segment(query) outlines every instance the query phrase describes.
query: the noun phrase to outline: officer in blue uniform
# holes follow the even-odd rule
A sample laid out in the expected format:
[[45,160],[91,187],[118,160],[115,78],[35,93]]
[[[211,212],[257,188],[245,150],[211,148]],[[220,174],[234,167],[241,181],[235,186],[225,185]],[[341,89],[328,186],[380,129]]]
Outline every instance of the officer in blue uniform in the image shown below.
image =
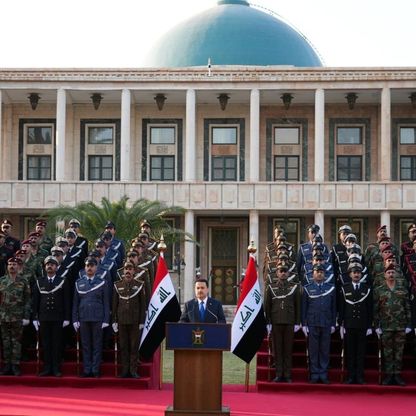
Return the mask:
[[109,298],[109,289],[107,281],[100,278],[97,274],[97,259],[88,257],[85,261],[86,274],[77,280],[75,286],[72,315],[73,325],[76,331],[80,330],[83,358],[84,371],[81,377],[99,377],[103,342],[103,329],[109,326],[110,315]]
[[329,384],[328,373],[330,346],[330,336],[335,331],[336,315],[336,304],[335,289],[334,285],[324,281],[325,273],[325,267],[321,264],[315,264],[313,272],[313,282],[305,286],[302,297],[302,329],[309,342],[309,357],[310,379],[310,383],[316,383],[320,381],[325,384]]
[[111,242],[111,248],[119,253],[118,259],[118,263],[119,265],[123,264],[125,257],[125,250],[124,243],[120,240],[116,238],[116,228],[115,224],[111,221],[107,221],[106,225],[105,226],[105,232],[107,233],[111,233],[112,237]]

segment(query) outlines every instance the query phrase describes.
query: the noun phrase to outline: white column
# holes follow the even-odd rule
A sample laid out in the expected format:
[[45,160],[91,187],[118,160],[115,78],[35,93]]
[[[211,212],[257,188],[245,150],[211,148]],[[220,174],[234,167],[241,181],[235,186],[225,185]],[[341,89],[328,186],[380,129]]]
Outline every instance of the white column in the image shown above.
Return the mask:
[[380,177],[381,181],[391,181],[391,97],[389,88],[383,88],[381,95],[381,144],[380,148],[381,150],[380,155],[381,159],[380,164],[380,170],[381,174]]
[[127,181],[131,180],[130,164],[131,144],[130,126],[131,106],[131,92],[127,89],[123,89],[121,96],[121,129],[120,152],[120,181]]
[[259,214],[257,210],[251,210],[249,214],[249,241],[247,245],[248,246],[251,242],[253,239],[255,247],[259,248]]
[[250,96],[250,156],[249,154],[250,162],[250,166],[249,181],[254,183],[259,181],[259,166],[260,162],[259,158],[260,150],[260,137],[259,133],[260,125],[260,94],[258,89],[252,89]]
[[324,234],[325,232],[324,213],[323,211],[315,211],[314,219],[314,223],[318,225],[320,228],[320,232],[319,232],[323,239],[325,240]]
[[56,181],[64,181],[66,178],[66,152],[65,145],[66,113],[66,92],[63,88],[59,88],[57,92],[56,120],[56,164],[55,162],[56,170]]
[[186,133],[185,156],[185,182],[194,182],[196,179],[196,93],[194,89],[189,89],[186,93]]
[[387,231],[388,235],[391,235],[390,220],[390,212],[388,211],[382,211],[380,214],[380,225],[386,225],[387,227]]
[[[2,119],[2,92],[0,89],[0,155],[5,155],[5,149],[3,148],[4,144],[3,139],[3,126]],[[0,168],[0,179],[3,179],[3,162],[2,165]]]
[[[195,269],[196,268],[195,261],[195,244],[190,242],[185,242],[184,251],[184,259],[186,264],[184,272],[184,281],[182,284],[183,289],[182,292],[182,301],[188,300],[194,297],[194,291]],[[191,235],[195,235],[195,218],[194,213],[191,209],[185,212],[185,231]]]
[[[325,120],[325,93],[323,89],[317,89],[315,93],[315,137],[314,168],[314,182],[324,182],[324,176],[325,146],[324,142]],[[308,157],[305,154],[304,157]]]

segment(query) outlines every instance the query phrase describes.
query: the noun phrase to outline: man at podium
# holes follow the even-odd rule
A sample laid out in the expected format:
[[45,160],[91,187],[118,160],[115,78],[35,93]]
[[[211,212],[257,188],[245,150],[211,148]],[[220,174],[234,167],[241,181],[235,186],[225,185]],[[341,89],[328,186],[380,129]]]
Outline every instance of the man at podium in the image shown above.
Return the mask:
[[195,281],[195,294],[196,298],[185,303],[184,310],[180,319],[181,322],[189,322],[193,323],[197,322],[206,323],[226,323],[226,321],[223,310],[222,304],[217,300],[208,296],[209,288],[207,279],[199,279]]

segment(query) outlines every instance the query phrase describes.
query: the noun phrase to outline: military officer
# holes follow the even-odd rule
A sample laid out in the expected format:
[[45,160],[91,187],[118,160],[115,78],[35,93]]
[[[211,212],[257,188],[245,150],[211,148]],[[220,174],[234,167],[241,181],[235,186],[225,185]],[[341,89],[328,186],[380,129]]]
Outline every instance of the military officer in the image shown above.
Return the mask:
[[116,235],[116,228],[115,224],[111,221],[107,221],[107,222],[105,226],[105,232],[107,232],[111,233],[112,237],[111,242],[111,248],[119,253],[118,260],[119,258],[118,265],[122,264],[125,258],[125,248],[123,242],[115,237]]
[[80,377],[100,377],[100,367],[102,354],[103,340],[103,329],[109,326],[110,313],[109,298],[108,292],[109,290],[107,281],[102,279],[96,275],[97,269],[97,259],[88,257],[85,261],[86,274],[77,280],[75,286],[73,302],[72,315],[73,326],[76,331],[80,330],[83,358],[84,371]]
[[371,335],[372,331],[373,302],[371,288],[367,283],[361,282],[362,274],[362,265],[359,263],[352,263],[347,267],[352,282],[345,283],[341,290],[341,294],[339,306],[339,321],[341,338],[345,339],[346,354],[348,373],[346,384],[364,384],[364,366],[366,343],[366,336]]
[[11,221],[7,219],[4,219],[1,225],[1,230],[5,235],[6,236],[5,240],[5,244],[10,250],[13,253],[20,249],[20,241],[14,237],[12,235],[12,229],[13,225]]
[[39,243],[39,247],[49,253],[54,244],[53,245],[53,241],[46,233],[46,225],[47,225],[46,221],[42,220],[41,220],[36,223],[35,230],[40,236],[38,243]]
[[292,282],[288,282],[289,273],[289,269],[286,262],[282,262],[277,264],[276,270],[277,280],[271,283],[266,286],[265,301],[265,311],[267,324],[272,325],[272,331],[276,372],[275,382],[280,382],[285,381],[289,383],[292,382],[292,356],[294,333],[300,329],[300,325],[301,293],[300,284]]
[[135,267],[131,262],[125,262],[122,279],[114,284],[113,301],[112,312],[113,310],[113,323],[112,325],[114,332],[119,332],[122,372],[121,377],[125,378],[129,377],[136,378],[140,377],[137,373],[138,357],[140,327],[144,322],[146,307],[144,282],[134,278],[135,272]]
[[74,231],[76,235],[76,239],[74,243],[75,247],[79,249],[81,249],[81,253],[79,257],[80,257],[81,263],[83,263],[88,254],[88,240],[80,234],[80,229],[81,225],[80,221],[74,218],[69,221],[69,228],[70,228]]
[[325,272],[325,267],[321,264],[315,264],[313,272],[313,282],[304,287],[302,298],[302,329],[305,335],[309,340],[309,356],[310,378],[310,383],[316,383],[320,381],[325,384],[329,384],[328,373],[330,346],[330,335],[335,331],[336,317],[336,305],[335,288],[333,284],[324,282]]
[[384,385],[396,385],[404,386],[405,383],[401,376],[403,352],[406,337],[405,335],[411,331],[411,316],[408,292],[405,286],[396,279],[398,272],[392,264],[385,269],[385,283],[380,285],[374,289],[374,323],[377,335],[381,338],[384,362],[385,377],[382,383]]
[[5,243],[6,235],[2,232],[0,232],[0,276],[3,276],[6,272],[8,259],[12,257],[13,255],[12,251],[7,247]]
[[28,282],[18,273],[18,263],[21,261],[15,257],[8,259],[7,272],[4,276],[0,278],[0,317],[1,333],[3,349],[4,367],[0,374],[4,375],[8,375],[12,374],[17,376],[21,375],[20,364],[22,347],[21,343],[23,331],[23,326],[29,325],[30,321],[30,290]]
[[331,258],[333,266],[335,280],[335,284],[339,286],[340,278],[342,282],[343,281],[342,277],[348,274],[347,270],[348,266],[348,258],[347,249],[344,243],[344,240],[347,235],[352,233],[352,228],[348,225],[343,225],[338,229],[339,242],[333,246],[331,253]]
[[36,330],[40,332],[43,347],[44,357],[44,367],[39,376],[53,375],[57,377],[61,376],[60,364],[61,366],[63,347],[62,348],[63,332],[63,328],[70,324],[70,288],[68,280],[56,275],[58,266],[58,262],[56,258],[52,256],[48,256],[44,261],[46,274],[37,280],[33,295],[33,324]]

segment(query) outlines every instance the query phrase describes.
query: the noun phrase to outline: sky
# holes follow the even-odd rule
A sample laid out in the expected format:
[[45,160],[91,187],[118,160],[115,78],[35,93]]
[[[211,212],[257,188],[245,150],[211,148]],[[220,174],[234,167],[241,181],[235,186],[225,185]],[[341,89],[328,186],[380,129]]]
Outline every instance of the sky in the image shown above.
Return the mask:
[[[179,22],[216,5],[216,0],[70,0],[7,0],[0,3],[0,68],[137,68],[142,66],[147,53],[156,39]],[[326,66],[342,67],[346,66],[361,67],[416,67],[414,19],[416,15],[416,0],[252,0],[251,3],[273,11],[302,32],[317,49]]]

